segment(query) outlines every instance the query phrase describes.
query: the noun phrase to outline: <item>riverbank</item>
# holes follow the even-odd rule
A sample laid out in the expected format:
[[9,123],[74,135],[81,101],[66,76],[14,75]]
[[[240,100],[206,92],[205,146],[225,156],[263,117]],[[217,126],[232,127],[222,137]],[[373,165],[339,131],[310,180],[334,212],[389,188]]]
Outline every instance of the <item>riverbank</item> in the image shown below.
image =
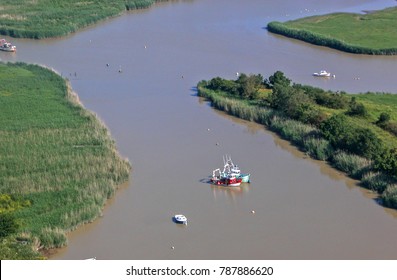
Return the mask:
[[312,158],[328,162],[334,167],[344,172],[352,178],[360,181],[360,185],[379,194],[378,201],[386,207],[397,209],[397,163],[396,159],[397,143],[396,134],[384,128],[396,125],[397,117],[394,112],[397,101],[397,95],[379,94],[380,102],[375,94],[369,93],[362,95],[349,95],[345,93],[334,93],[303,85],[290,85],[291,81],[280,72],[277,72],[262,83],[262,75],[242,75],[235,81],[225,80],[218,77],[211,80],[198,82],[198,95],[207,98],[214,107],[237,117],[262,124],[299,148]]
[[270,22],[267,26],[268,31],[278,34],[310,43],[316,45],[325,46],[346,52],[359,54],[382,55],[397,55],[397,50],[396,43],[397,39],[397,35],[394,28],[397,24],[397,6],[379,11],[364,14],[344,13],[337,13],[308,17],[281,23],[276,21]]
[[126,1],[118,0],[109,1],[105,0],[90,1],[86,0],[73,0],[51,1],[44,0],[32,1],[27,1],[23,4],[13,1],[6,0],[2,2],[0,13],[0,34],[12,37],[39,39],[64,36],[77,31],[82,28],[93,24],[105,19],[117,16],[129,10],[148,8],[157,2],[164,2],[169,0],[130,0]]
[[100,122],[96,116],[82,107],[76,94],[72,92],[69,83],[51,70],[36,65],[18,64],[0,64],[0,194],[0,214],[6,223],[0,232],[0,259],[28,259],[43,258],[38,251],[67,245],[66,233],[85,223],[91,222],[99,216],[108,198],[112,196],[119,185],[128,180],[131,168],[130,163],[119,155],[114,142],[104,124]]

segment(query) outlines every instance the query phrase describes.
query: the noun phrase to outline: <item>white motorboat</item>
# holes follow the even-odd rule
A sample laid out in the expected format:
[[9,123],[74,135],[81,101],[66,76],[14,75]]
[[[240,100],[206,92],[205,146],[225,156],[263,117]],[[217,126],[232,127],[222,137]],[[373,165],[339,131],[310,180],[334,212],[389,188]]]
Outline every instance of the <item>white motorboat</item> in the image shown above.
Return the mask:
[[187,219],[184,215],[180,214],[178,214],[174,216],[173,219],[175,223],[187,225]]
[[332,74],[324,70],[321,70],[318,74],[317,72],[312,74],[314,75],[312,76],[321,77],[330,77],[331,75]]
[[0,50],[3,51],[10,52],[14,52],[16,51],[16,47],[15,46],[8,42],[4,39],[0,39]]

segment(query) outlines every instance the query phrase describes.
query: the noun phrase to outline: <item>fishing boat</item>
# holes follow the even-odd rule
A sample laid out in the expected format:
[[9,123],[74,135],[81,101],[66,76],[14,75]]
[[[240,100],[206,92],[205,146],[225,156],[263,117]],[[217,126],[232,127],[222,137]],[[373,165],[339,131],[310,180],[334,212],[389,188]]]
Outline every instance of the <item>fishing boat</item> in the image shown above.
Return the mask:
[[180,214],[178,214],[174,216],[173,219],[175,223],[187,225],[187,219],[184,215]]
[[320,77],[330,77],[331,75],[332,74],[324,70],[322,70],[319,72],[313,73],[313,76]]
[[241,171],[238,165],[234,164],[230,156],[224,156],[223,159],[224,163],[224,167],[222,171],[219,168],[214,170],[213,171],[211,179],[211,183],[218,185],[227,186],[240,186],[241,183],[249,183],[250,181],[250,174],[248,173],[241,173]]
[[220,169],[215,169],[213,172],[210,182],[216,185],[232,187],[236,187],[240,186],[242,182],[242,178],[237,178],[235,175],[231,174],[224,175],[222,171],[221,173]]
[[8,42],[4,39],[0,39],[0,50],[2,51],[11,52],[15,52],[16,50],[16,46],[15,46]]
[[226,175],[231,174],[237,177],[242,179],[242,183],[250,183],[250,174],[248,173],[241,173],[241,171],[238,165],[234,164],[231,158],[231,156],[227,156],[227,155],[223,158],[224,162],[224,168],[223,172],[224,176],[228,176]]

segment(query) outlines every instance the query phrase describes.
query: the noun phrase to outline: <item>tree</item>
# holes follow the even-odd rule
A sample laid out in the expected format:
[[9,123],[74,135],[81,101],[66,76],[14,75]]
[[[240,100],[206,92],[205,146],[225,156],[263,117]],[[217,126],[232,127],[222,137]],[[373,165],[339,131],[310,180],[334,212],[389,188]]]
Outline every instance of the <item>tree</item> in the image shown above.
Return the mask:
[[337,114],[332,116],[323,122],[320,126],[320,128],[325,138],[329,140],[331,144],[335,147],[339,147],[340,145],[340,139],[345,135],[349,133],[349,130],[350,126],[346,126],[347,121],[347,117],[345,115],[341,114]]
[[291,80],[286,77],[285,77],[284,73],[280,71],[276,71],[273,75],[270,76],[268,80],[264,81],[264,83],[268,88],[272,89],[274,88],[276,84],[280,85],[284,87],[289,87],[291,84]]
[[350,150],[359,155],[361,155],[367,158],[374,159],[381,152],[382,146],[381,140],[377,136],[373,131],[367,128],[359,128],[354,131],[353,135],[353,139],[351,139],[351,145]]
[[353,126],[346,116],[342,114],[338,114],[331,117],[325,121],[319,126],[326,139],[328,139],[333,146],[340,149],[349,151],[350,152],[373,160],[382,150],[382,142],[373,131],[367,128],[362,128]]
[[240,96],[247,99],[253,99],[255,98],[258,91],[262,86],[263,84],[263,76],[260,74],[256,74],[258,75],[251,74],[248,76],[245,74],[241,74],[237,80],[236,81],[240,86]]

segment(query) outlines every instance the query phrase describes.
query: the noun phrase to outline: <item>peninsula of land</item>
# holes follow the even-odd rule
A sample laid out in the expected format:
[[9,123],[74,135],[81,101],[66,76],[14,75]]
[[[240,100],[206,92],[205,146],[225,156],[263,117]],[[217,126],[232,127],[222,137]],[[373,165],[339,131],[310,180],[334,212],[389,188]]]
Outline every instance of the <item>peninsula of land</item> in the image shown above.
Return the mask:
[[349,176],[360,181],[360,185],[379,194],[379,203],[387,207],[397,208],[397,95],[381,93],[349,94],[342,92],[331,92],[305,85],[294,84],[278,70],[266,80],[260,75],[250,75],[242,74],[235,80],[228,80],[217,77],[207,81],[198,82],[198,95],[207,98],[215,108],[244,119],[262,124],[282,137],[298,147],[308,155],[315,159],[329,162],[334,167],[344,172]]
[[76,95],[72,91],[67,81],[51,70],[40,66],[21,63],[11,64],[0,63],[0,259],[33,259],[42,258],[41,250],[61,247],[67,244],[66,234],[80,225],[92,221],[100,216],[107,199],[111,197],[119,185],[128,180],[131,168],[129,161],[121,157],[116,149],[115,143],[104,124],[92,113],[82,107]]
[[346,52],[358,54],[383,55],[397,55],[397,34],[396,30],[397,24],[397,7],[377,11],[373,11],[362,14],[348,13],[336,13],[310,17],[284,22],[279,22],[275,21],[268,23],[267,27],[268,31],[317,45],[324,46]]

